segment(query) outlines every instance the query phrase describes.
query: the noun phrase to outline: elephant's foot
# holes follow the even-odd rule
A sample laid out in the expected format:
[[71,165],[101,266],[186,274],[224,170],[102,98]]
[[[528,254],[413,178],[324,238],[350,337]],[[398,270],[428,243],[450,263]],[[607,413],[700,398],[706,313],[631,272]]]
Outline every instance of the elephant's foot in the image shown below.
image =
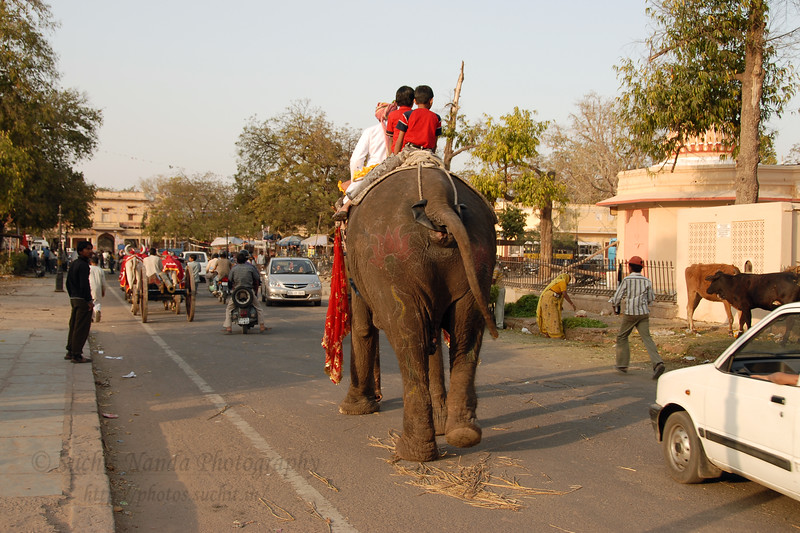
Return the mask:
[[356,396],[349,393],[339,406],[339,413],[347,415],[361,415],[374,413],[380,411],[380,405],[379,401],[362,396]]
[[481,429],[475,422],[467,422],[466,424],[455,427],[449,427],[445,434],[446,441],[453,446],[462,447],[471,447],[477,444],[481,441],[482,433]]
[[426,442],[422,441],[415,441],[411,439],[407,439],[404,433],[395,443],[395,455],[400,459],[418,462],[426,462],[435,460],[439,457],[438,450],[435,441]]

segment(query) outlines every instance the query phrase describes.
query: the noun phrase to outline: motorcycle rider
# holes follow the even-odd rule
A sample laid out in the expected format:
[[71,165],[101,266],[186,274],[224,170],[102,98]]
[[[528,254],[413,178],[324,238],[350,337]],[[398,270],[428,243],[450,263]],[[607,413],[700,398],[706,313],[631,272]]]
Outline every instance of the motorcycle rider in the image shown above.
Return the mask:
[[[255,267],[251,264],[247,262],[248,256],[245,252],[239,252],[236,257],[237,264],[231,269],[228,275],[229,283],[232,295],[237,290],[241,288],[249,288],[253,293],[253,301],[252,305],[255,307],[261,332],[263,332],[267,329],[264,322],[263,313],[257,296],[260,283],[260,275]],[[226,307],[225,317],[223,325],[223,331],[227,334],[232,334],[232,327],[231,314],[235,305],[232,297]]]

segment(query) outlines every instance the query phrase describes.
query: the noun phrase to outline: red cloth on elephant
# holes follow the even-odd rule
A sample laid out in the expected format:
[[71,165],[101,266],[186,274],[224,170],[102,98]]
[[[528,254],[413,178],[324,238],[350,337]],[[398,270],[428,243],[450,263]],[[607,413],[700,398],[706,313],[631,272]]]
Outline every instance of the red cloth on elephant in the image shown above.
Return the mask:
[[333,383],[337,384],[341,381],[343,355],[342,350],[343,339],[350,333],[350,321],[347,280],[342,249],[341,234],[341,229],[337,227],[334,242],[334,259],[332,269],[331,287],[325,325],[325,331],[322,344],[326,351],[325,372],[330,378]]

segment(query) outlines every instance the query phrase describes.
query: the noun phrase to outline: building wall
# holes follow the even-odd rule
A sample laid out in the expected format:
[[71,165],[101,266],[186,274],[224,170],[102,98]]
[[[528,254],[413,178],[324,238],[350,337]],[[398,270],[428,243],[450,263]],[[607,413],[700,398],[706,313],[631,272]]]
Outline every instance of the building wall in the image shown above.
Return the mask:
[[143,192],[129,191],[97,191],[92,207],[92,228],[70,234],[67,246],[73,248],[76,242],[82,240],[90,240],[96,249],[111,249],[115,251],[121,246],[129,243],[138,246],[144,243],[143,222],[149,203]]
[[[678,316],[685,319],[688,298],[685,281],[682,275],[686,267],[695,263],[718,263],[733,264],[744,272],[746,261],[751,262],[755,274],[781,271],[787,267],[797,265],[800,261],[798,254],[800,235],[797,230],[800,204],[785,202],[766,203],[702,208],[687,208],[679,210],[676,225],[678,242],[683,244],[676,248],[677,295]],[[723,304],[702,300],[694,314],[694,319],[712,322],[722,322],[726,319]],[[753,310],[754,319],[762,318],[767,312]]]

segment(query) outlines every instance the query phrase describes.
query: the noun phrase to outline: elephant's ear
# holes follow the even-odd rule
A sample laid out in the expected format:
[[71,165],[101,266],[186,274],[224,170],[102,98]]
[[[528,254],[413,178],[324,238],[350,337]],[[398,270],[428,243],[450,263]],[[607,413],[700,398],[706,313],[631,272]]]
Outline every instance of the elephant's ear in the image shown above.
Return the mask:
[[428,202],[425,198],[412,205],[412,211],[415,221],[425,227],[433,231],[444,233],[448,232],[447,231],[446,227],[436,225],[430,220],[425,212],[425,207]]

